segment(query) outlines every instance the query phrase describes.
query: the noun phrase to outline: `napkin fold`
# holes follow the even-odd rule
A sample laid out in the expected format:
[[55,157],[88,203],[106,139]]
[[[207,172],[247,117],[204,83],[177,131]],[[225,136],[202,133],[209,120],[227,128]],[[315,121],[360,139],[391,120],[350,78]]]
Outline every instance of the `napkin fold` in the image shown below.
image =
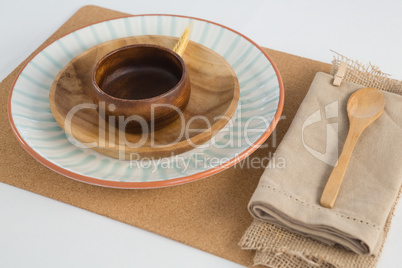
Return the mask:
[[377,254],[380,250],[384,227],[388,216],[398,194],[402,179],[402,96],[393,93],[382,91],[386,102],[384,113],[363,132],[355,148],[347,170],[334,208],[330,209],[319,206],[319,201],[328,178],[342,149],[349,127],[346,109],[347,102],[351,94],[364,86],[344,81],[340,87],[332,86],[333,76],[318,72],[288,131],[275,153],[275,157],[283,159],[287,165],[279,167],[271,166],[266,169],[249,203],[249,211],[257,219],[322,242],[329,245],[338,245],[359,254]]

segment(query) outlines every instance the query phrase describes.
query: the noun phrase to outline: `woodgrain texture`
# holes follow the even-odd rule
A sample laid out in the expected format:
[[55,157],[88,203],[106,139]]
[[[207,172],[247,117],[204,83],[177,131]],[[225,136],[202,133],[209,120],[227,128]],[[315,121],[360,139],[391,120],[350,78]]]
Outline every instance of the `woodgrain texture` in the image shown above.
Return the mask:
[[346,171],[354,149],[359,138],[364,130],[380,116],[384,112],[385,101],[381,92],[374,88],[364,88],[353,93],[349,99],[347,106],[348,117],[350,126],[348,135],[341,154],[336,165],[331,174],[327,182],[320,200],[321,207],[332,208],[336,200],[338,194]]
[[[191,96],[187,107],[184,112],[183,116],[164,128],[151,132],[145,137],[141,134],[123,133],[102,119],[95,108],[78,109],[74,114],[71,121],[65,119],[71,110],[81,104],[93,104],[90,92],[91,86],[91,76],[96,62],[109,52],[123,46],[134,44],[156,44],[171,48],[176,44],[178,38],[155,36],[137,36],[105,42],[84,52],[75,58],[59,72],[51,88],[49,98],[52,112],[57,122],[70,136],[83,143],[96,145],[91,149],[112,157],[129,159],[134,156],[158,158],[182,153],[202,144],[223,128],[236,110],[239,97],[239,86],[236,75],[227,62],[219,55],[207,48],[198,44],[190,42],[183,56],[191,81]],[[184,133],[185,128],[196,130]]]

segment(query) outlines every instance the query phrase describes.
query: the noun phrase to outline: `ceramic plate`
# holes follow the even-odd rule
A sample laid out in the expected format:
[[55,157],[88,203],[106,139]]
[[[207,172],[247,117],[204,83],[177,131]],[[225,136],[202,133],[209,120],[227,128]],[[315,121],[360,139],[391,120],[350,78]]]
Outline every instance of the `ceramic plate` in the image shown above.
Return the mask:
[[[267,53],[245,36],[222,25],[196,18],[167,15],[140,15],[110,20],[94,24],[75,31],[57,40],[32,57],[15,80],[9,99],[8,112],[10,123],[15,134],[25,149],[37,160],[54,171],[73,179],[97,185],[120,188],[149,188],[175,185],[196,180],[214,174],[231,166],[248,156],[266,140],[274,129],[282,111],[284,99],[283,84],[277,69]],[[192,20],[192,34],[190,39],[213,50],[225,58],[237,75],[240,86],[240,100],[236,111],[229,123],[208,142],[183,154],[161,159],[148,158],[127,160],[119,160],[102,155],[92,150],[79,145],[61,129],[53,117],[49,105],[49,89],[58,72],[71,60],[80,53],[97,44],[119,38],[138,35],[153,35],[178,36]]]

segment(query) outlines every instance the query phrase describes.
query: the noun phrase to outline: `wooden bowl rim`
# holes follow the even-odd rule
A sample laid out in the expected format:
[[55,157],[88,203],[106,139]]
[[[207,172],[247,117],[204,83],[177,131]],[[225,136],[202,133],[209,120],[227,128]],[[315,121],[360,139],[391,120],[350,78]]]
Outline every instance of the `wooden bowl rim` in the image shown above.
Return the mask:
[[[92,73],[92,84],[94,87],[94,89],[104,97],[119,102],[135,104],[144,103],[150,103],[155,102],[163,98],[167,95],[184,87],[185,83],[186,76],[188,71],[187,70],[186,65],[181,56],[172,50],[163,46],[154,44],[132,44],[115,49],[109,52],[100,59],[96,64]],[[131,49],[135,48],[155,48],[165,52],[174,56],[180,63],[182,68],[181,77],[175,86],[165,92],[154,97],[136,100],[132,99],[127,99],[115,97],[102,90],[96,81],[96,73],[100,64],[105,60],[115,54],[125,50]],[[108,42],[115,40],[105,41]]]

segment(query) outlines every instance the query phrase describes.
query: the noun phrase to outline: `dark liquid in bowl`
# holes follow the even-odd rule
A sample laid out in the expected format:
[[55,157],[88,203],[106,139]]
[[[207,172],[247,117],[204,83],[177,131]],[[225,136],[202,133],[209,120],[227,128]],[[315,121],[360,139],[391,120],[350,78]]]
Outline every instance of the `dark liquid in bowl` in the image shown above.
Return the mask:
[[175,87],[181,78],[177,73],[175,74],[165,68],[160,68],[153,66],[127,66],[118,69],[106,78],[101,85],[104,92],[112,96],[123,99],[137,100],[155,97],[164,93]]
[[142,46],[138,46],[124,47],[111,53],[99,61],[95,75],[95,81],[102,91],[109,95],[122,99],[133,100],[138,100],[152,98],[167,92],[175,87],[181,79],[183,74],[183,67],[181,62],[177,56],[168,50],[146,45]]

